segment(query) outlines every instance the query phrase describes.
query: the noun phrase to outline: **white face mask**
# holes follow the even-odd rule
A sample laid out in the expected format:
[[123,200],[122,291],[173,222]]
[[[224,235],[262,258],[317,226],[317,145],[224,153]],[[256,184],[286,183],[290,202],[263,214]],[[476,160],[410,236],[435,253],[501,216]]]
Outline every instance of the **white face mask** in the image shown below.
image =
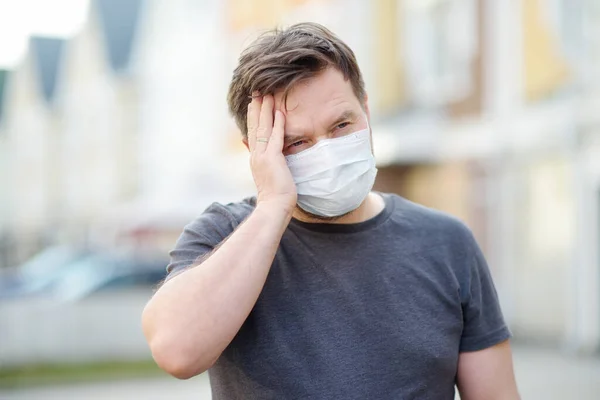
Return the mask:
[[299,153],[285,157],[297,188],[298,198],[298,205],[304,210],[312,214],[327,217],[334,217],[342,215],[354,210],[359,207],[371,190],[374,183],[377,171],[372,153],[369,127],[365,129],[342,137],[322,140],[310,148]]

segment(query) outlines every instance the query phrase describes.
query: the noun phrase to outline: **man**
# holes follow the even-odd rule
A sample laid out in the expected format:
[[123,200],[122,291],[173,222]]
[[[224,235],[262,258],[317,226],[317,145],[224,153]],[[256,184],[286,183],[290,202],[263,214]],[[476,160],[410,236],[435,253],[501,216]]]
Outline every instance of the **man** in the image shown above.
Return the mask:
[[518,400],[508,339],[510,335],[502,316],[488,267],[469,230],[457,220],[394,195],[371,192],[376,172],[371,146],[368,99],[354,54],[340,39],[321,25],[306,23],[260,36],[242,55],[231,82],[228,103],[250,152],[250,164],[258,195],[235,204],[213,204],[195,221],[188,225],[171,253],[170,276],[144,309],[143,326],[155,360],[162,369],[183,380],[208,370],[214,399],[454,399],[455,383],[463,400]]

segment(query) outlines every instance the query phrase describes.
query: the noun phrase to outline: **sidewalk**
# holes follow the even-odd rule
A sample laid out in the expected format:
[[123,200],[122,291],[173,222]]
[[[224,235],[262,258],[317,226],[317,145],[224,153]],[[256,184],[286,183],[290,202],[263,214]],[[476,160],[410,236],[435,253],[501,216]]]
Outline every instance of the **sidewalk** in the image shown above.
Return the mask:
[[[522,400],[600,400],[600,358],[574,358],[549,350],[527,347],[515,346],[515,367]],[[0,398],[4,400],[118,400],[143,399],[147,400],[180,399],[210,400],[210,389],[207,376],[203,375],[187,381],[179,381],[175,379],[145,379],[34,389],[0,393]]]

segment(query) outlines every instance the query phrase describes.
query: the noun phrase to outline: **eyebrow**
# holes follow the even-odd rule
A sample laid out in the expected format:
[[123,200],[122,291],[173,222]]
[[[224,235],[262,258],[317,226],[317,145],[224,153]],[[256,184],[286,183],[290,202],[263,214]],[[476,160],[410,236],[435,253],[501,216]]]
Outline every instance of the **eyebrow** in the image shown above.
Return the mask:
[[[354,121],[357,117],[357,113],[351,110],[346,110],[339,115],[329,126],[328,130],[329,132],[332,128],[341,123],[350,120]],[[306,135],[300,134],[291,134],[289,135],[285,135],[284,140],[284,145],[289,145],[287,144],[293,143],[306,137]]]
[[334,122],[330,124],[329,129],[330,130],[337,125],[348,120],[354,121],[357,117],[357,115],[354,111],[350,110],[345,110],[347,111],[342,112],[338,118],[336,118]]

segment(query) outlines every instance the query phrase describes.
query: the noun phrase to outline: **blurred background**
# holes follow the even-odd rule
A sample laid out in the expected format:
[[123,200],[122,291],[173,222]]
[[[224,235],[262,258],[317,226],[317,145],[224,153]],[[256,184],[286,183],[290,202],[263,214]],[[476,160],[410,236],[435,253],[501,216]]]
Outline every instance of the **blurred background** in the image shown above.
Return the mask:
[[226,108],[226,91],[240,52],[258,33],[270,28],[302,21],[322,22],[345,40],[356,53],[367,86],[379,174],[375,187],[456,215],[470,226],[487,256],[507,320],[515,336],[517,377],[524,399],[600,399],[600,36],[600,2],[596,0],[111,0],[0,0],[0,397],[4,399],[210,398],[205,375],[182,383],[164,376],[154,367],[140,329],[140,312],[164,274],[168,253],[184,226],[214,201],[235,201],[254,192],[245,146]]

